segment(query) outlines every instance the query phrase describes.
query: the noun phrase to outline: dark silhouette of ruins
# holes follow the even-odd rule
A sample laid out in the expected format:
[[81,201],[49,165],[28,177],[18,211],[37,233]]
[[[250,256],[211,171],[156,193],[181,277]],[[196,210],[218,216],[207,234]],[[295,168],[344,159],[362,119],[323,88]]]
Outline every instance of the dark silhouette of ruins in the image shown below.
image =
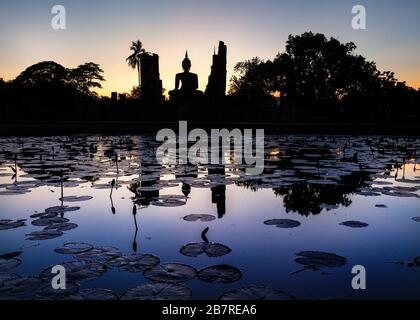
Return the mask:
[[160,80],[159,65],[159,56],[156,54],[142,53],[140,57],[141,73],[141,97],[147,105],[155,105],[163,102],[163,98],[162,89],[162,81]]
[[28,67],[13,80],[5,81],[0,78],[0,123],[10,131],[29,121],[38,133],[44,129],[40,123],[50,124],[53,130],[62,130],[65,126],[54,126],[61,121],[71,122],[77,130],[87,131],[91,129],[86,122],[95,122],[101,130],[103,122],[108,122],[123,130],[127,130],[129,123],[138,121],[154,127],[158,123],[174,123],[180,120],[211,124],[264,123],[273,128],[281,130],[286,126],[293,131],[297,124],[303,128],[324,128],[348,132],[362,130],[355,127],[354,122],[371,132],[393,130],[397,132],[407,131],[417,133],[420,116],[420,89],[415,89],[396,79],[394,72],[378,70],[375,63],[356,53],[356,45],[352,43],[342,43],[334,38],[328,38],[324,35],[307,32],[300,35],[290,35],[284,52],[280,52],[272,60],[263,60],[257,57],[236,63],[227,94],[227,46],[221,40],[213,54],[211,69],[205,92],[199,91],[199,80],[197,75],[191,72],[192,63],[187,53],[182,63],[183,72],[176,74],[174,90],[169,91],[169,100],[164,95],[159,70],[159,56],[144,49],[140,40],[133,42],[131,48],[132,54],[126,59],[130,67],[137,70],[140,83],[129,93],[112,92],[110,97],[99,96],[96,90],[102,88],[103,71],[98,64],[91,62],[69,68],[52,61],[43,61]]
[[175,75],[175,89],[169,92],[170,100],[170,104],[178,119],[198,119],[211,110],[213,106],[222,102],[226,95],[227,59],[227,47],[221,40],[219,43],[218,53],[214,52],[213,61],[211,68],[211,72],[205,94],[198,90],[199,85],[198,76],[190,71],[191,67],[191,61],[188,57],[188,52],[186,52],[185,57],[182,63],[183,72]]
[[213,58],[213,63],[211,69],[211,73],[208,80],[208,84],[205,93],[208,98],[213,102],[219,101],[225,97],[226,93],[227,64],[227,48],[224,42],[220,41],[219,43],[218,54],[214,53]]

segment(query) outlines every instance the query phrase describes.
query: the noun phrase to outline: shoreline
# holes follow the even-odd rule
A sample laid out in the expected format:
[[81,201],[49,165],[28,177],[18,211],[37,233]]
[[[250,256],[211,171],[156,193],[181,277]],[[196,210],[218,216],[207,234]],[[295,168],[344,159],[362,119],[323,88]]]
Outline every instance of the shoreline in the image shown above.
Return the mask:
[[[226,128],[230,130],[235,128],[244,129],[264,129],[266,133],[293,134],[368,135],[401,135],[420,136],[420,124],[416,123],[397,124],[391,123],[366,123],[312,122],[272,122],[268,123],[250,122],[188,122],[188,129],[201,128],[206,130]],[[62,121],[60,122],[30,122],[0,123],[0,136],[33,136],[56,135],[81,134],[98,134],[117,135],[151,133],[155,133],[161,129],[166,128],[177,130],[180,122],[154,122],[150,121],[146,122],[136,121],[129,122],[123,121]]]

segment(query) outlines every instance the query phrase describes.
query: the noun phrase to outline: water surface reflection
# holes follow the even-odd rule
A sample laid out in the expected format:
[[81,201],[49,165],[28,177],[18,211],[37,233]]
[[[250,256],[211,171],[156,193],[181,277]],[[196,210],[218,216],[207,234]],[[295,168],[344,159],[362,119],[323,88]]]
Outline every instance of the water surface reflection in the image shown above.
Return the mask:
[[[415,284],[420,280],[419,239],[419,204],[420,176],[417,171],[417,151],[420,139],[406,137],[350,136],[310,136],[276,135],[266,136],[265,174],[247,177],[244,165],[235,163],[234,154],[221,155],[228,161],[224,166],[190,165],[172,166],[156,164],[155,150],[159,146],[152,135],[130,136],[81,136],[66,137],[1,138],[0,148],[0,296],[6,299],[25,298],[56,299],[175,298],[179,299],[256,298],[282,299],[287,298],[420,298],[420,293]],[[65,262],[69,272],[70,289],[59,294],[48,289],[49,267]],[[361,292],[351,289],[351,267],[357,264],[365,265],[369,273],[368,290]]]

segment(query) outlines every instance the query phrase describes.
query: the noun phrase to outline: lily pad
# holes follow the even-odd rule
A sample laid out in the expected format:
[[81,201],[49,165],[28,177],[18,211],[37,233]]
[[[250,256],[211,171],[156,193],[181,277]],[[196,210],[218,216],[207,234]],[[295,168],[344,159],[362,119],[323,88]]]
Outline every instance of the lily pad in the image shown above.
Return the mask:
[[264,286],[249,286],[241,288],[232,290],[222,295],[219,299],[222,300],[230,300],[237,301],[244,300],[248,301],[263,300],[295,300],[295,297],[282,291],[271,288]]
[[7,298],[8,296],[7,291],[11,290],[13,287],[13,283],[17,280],[23,278],[19,275],[14,273],[8,274],[4,273],[0,273],[0,300],[3,298]]
[[43,229],[46,230],[51,230],[64,231],[68,231],[74,229],[78,227],[78,225],[74,223],[70,223],[66,222],[67,223],[63,223],[53,224],[48,226]]
[[161,186],[157,185],[153,186],[145,186],[137,188],[136,190],[138,193],[145,192],[156,192],[161,190],[162,188]]
[[133,288],[128,290],[122,295],[121,300],[187,300],[191,298],[192,294],[191,290],[187,287],[181,284],[163,283],[158,282],[156,283],[144,284]]
[[241,279],[242,275],[241,271],[234,267],[227,265],[217,265],[209,267],[203,269],[198,272],[198,278],[203,281],[208,282],[217,282],[228,283],[235,282]]
[[36,292],[36,296],[38,299],[45,300],[67,300],[72,296],[78,293],[79,291],[79,284],[75,282],[71,281],[66,281],[66,289],[62,290],[63,289],[53,289],[50,283],[42,287],[38,290]]
[[21,195],[29,192],[31,191],[27,189],[23,189],[21,190],[10,190],[0,191],[0,195],[4,196]]
[[60,224],[69,222],[69,219],[64,218],[56,216],[57,217],[47,218],[40,218],[33,221],[32,220],[32,225],[37,226],[49,226],[55,224]]
[[369,226],[369,224],[363,222],[357,221],[346,221],[339,224],[347,227],[356,228],[364,228]]
[[232,252],[230,248],[222,244],[214,243],[203,242],[201,243],[194,243],[188,244],[184,246],[180,249],[181,254],[191,257],[197,257],[204,253],[209,257],[218,257],[226,255]]
[[27,238],[27,240],[46,240],[53,239],[59,237],[63,235],[63,233],[62,231],[52,230],[45,230],[43,231],[35,231],[29,234],[26,234]]
[[69,242],[71,243],[66,243],[61,247],[54,249],[55,252],[63,254],[77,254],[87,252],[93,249],[93,247],[91,244],[80,242]]
[[158,265],[160,261],[159,257],[149,254],[143,254],[136,253],[128,255],[124,255],[113,260],[108,264],[113,267],[121,268],[130,272],[142,272],[148,269],[150,269]]
[[389,207],[388,206],[384,204],[376,204],[375,207],[377,208],[381,208],[385,209]]
[[8,277],[10,278],[0,284],[0,296],[11,298],[32,298],[34,292],[41,287],[44,283],[41,279],[34,277],[22,277],[18,275]]
[[190,214],[192,215],[188,215],[183,218],[185,221],[192,222],[199,221],[204,222],[208,222],[212,221],[216,219],[215,216],[206,214]]
[[263,223],[266,225],[279,227],[277,228],[295,228],[301,225],[302,224],[298,221],[287,219],[271,219],[273,220],[268,220]]
[[100,247],[95,247],[91,250],[90,251],[81,253],[76,255],[76,258],[81,260],[98,262],[107,264],[108,263],[117,258],[122,256],[122,253],[117,248],[109,246],[98,246]]
[[23,220],[17,220],[15,221],[7,219],[2,219],[4,220],[0,220],[0,231],[2,230],[6,230],[18,228],[26,225],[25,222],[27,220],[21,219]]
[[79,202],[88,201],[94,198],[91,196],[66,196],[64,197],[59,199],[60,201],[69,202]]
[[182,206],[186,204],[186,200],[182,200],[173,198],[160,198],[156,201],[153,201],[151,204],[155,206],[162,207],[177,207]]
[[118,300],[118,297],[115,293],[110,290],[106,289],[100,289],[96,288],[94,289],[88,289],[82,290],[75,294],[69,296],[67,300],[80,300],[97,301],[101,301]]
[[59,215],[57,214],[59,213],[50,212],[52,213],[43,212],[41,213],[37,213],[30,216],[30,218],[36,219],[41,218],[47,219],[49,218],[53,218]]
[[0,258],[0,272],[1,272],[13,269],[19,266],[22,262],[20,259],[14,258],[8,259]]
[[0,259],[4,259],[6,260],[15,258],[21,255],[22,253],[22,251],[14,251],[16,252],[5,253],[7,254],[2,254],[0,255]]
[[344,266],[346,263],[346,258],[343,257],[336,254],[326,252],[312,251],[303,251],[296,254],[300,257],[295,259],[295,262],[305,266],[305,268],[320,269],[318,268],[326,267],[331,268]]
[[[94,279],[103,275],[107,271],[107,267],[103,264],[98,262],[86,261],[71,261],[59,264],[64,267],[66,271],[66,279],[69,281],[79,282],[82,281],[88,281]],[[53,266],[52,266],[43,270],[40,275],[40,278],[45,281],[50,282],[55,275],[56,274],[51,273]]]
[[177,283],[184,282],[193,279],[197,274],[196,269],[190,266],[184,264],[172,263],[166,263],[168,264],[158,265],[151,269],[144,271],[143,275],[148,279],[157,282]]
[[76,207],[62,206],[55,206],[45,209],[46,214],[47,213],[52,213],[61,214],[63,213],[76,211],[80,210],[80,207]]

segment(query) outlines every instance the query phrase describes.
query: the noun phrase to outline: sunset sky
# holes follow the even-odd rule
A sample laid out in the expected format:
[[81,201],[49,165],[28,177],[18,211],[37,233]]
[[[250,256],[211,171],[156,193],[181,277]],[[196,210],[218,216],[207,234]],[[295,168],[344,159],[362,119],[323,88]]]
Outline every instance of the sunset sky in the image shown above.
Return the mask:
[[[420,87],[420,0],[393,1],[389,0],[349,1],[326,0],[322,1],[302,0],[287,1],[275,0],[214,0],[210,1],[194,0],[127,0],[117,1],[95,0],[77,0],[51,1],[17,0],[0,3],[0,76],[6,80],[13,79],[27,67],[40,61],[52,60],[71,68],[90,61],[100,64],[104,71],[106,80],[100,94],[109,95],[111,91],[128,92],[137,84],[137,73],[126,65],[125,59],[130,53],[130,41],[140,39],[148,51],[160,54],[160,71],[164,89],[173,90],[175,74],[181,71],[181,62],[187,49],[192,63],[192,72],[198,73],[201,90],[205,89],[209,75],[213,49],[221,39],[228,45],[228,78],[232,73],[235,63],[256,56],[266,59],[272,59],[278,51],[283,51],[288,34],[299,34],[309,30],[336,37],[343,42],[354,41],[358,47],[358,52],[377,63],[379,69],[395,71],[398,79],[416,87]],[[359,4],[365,5],[367,12],[367,30],[356,31],[351,28],[352,6]],[[53,30],[51,26],[51,8],[57,4],[65,5],[67,13],[67,30]]]

